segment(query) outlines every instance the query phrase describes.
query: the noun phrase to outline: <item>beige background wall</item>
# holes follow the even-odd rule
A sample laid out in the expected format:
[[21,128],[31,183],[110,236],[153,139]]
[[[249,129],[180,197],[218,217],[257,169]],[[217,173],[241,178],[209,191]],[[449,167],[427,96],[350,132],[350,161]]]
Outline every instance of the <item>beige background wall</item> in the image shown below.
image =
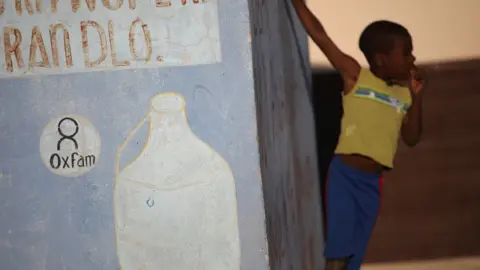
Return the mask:
[[[437,62],[457,59],[480,58],[480,0],[423,0],[419,1],[411,0],[394,1],[387,0],[307,0],[310,8],[322,22],[333,39],[346,53],[350,54],[363,64],[367,64],[358,47],[358,38],[364,27],[374,20],[387,19],[401,23],[409,29],[414,39],[414,51],[419,62]],[[329,65],[326,59],[318,48],[310,40],[310,56],[313,66],[319,66]]]

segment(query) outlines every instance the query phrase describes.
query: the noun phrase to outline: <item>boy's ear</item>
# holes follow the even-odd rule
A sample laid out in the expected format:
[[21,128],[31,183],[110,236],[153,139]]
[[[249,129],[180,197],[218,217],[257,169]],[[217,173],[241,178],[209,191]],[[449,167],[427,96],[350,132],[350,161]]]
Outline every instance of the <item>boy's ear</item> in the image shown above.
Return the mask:
[[384,64],[384,57],[380,54],[375,54],[374,57],[374,62],[377,67],[382,67]]

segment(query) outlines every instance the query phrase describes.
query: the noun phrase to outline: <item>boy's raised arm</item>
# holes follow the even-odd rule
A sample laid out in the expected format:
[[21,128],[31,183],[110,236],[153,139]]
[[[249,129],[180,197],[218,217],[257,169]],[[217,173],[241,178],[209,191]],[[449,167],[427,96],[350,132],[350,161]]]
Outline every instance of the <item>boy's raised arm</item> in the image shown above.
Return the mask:
[[356,81],[361,68],[358,62],[350,56],[342,52],[331,39],[328,35],[320,22],[305,4],[304,0],[291,0],[293,5],[300,20],[309,35],[326,56],[332,65],[340,72],[345,79]]

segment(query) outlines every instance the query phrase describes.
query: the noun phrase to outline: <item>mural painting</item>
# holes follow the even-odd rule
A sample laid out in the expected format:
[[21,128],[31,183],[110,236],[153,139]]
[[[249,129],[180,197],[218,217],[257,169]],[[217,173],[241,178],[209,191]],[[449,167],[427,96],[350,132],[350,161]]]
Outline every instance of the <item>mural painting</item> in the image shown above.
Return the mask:
[[[177,93],[159,93],[151,99],[150,111],[137,127],[131,131],[118,153],[114,196],[115,204],[115,222],[118,256],[122,270],[152,270],[160,268],[167,270],[186,270],[197,269],[220,270],[240,270],[240,249],[237,218],[237,209],[234,178],[229,166],[225,160],[209,146],[203,142],[191,131],[186,116],[185,100]],[[120,157],[123,150],[137,130],[148,121],[149,125],[147,138],[140,155],[124,168],[118,167]]]

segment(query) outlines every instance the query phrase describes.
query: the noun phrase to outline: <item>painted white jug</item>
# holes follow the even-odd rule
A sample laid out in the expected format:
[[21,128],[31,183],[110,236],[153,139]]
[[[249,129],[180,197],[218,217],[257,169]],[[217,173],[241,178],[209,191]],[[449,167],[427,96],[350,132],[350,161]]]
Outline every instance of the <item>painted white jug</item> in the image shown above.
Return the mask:
[[[240,270],[240,254],[235,185],[233,175],[226,161],[209,146],[193,134],[186,118],[186,104],[182,96],[172,92],[158,94],[151,99],[150,110],[146,118],[130,133],[117,154],[114,194],[115,225],[118,257],[121,270]],[[124,148],[137,130],[149,120],[148,137],[142,151],[134,161],[122,169],[119,168],[119,158]]]

